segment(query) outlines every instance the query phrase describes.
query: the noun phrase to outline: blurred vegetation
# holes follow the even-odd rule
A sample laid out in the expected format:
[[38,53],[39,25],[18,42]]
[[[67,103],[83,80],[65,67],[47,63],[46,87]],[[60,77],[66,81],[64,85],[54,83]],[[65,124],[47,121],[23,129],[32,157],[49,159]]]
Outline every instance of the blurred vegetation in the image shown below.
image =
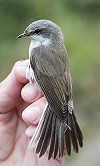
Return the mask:
[[[35,20],[40,19],[49,19],[53,21],[59,25],[62,29],[64,35],[65,43],[69,57],[70,68],[73,82],[73,94],[75,106],[76,113],[78,117],[84,136],[84,143],[88,144],[92,138],[92,137],[96,139],[95,135],[98,133],[100,123],[99,119],[100,115],[100,70],[100,0],[61,0],[50,0],[52,1],[46,0],[29,0],[31,1],[25,0],[0,0],[0,80],[2,81],[7,75],[10,71],[13,65],[17,60],[26,59],[28,56],[28,48],[30,39],[26,39],[18,40],[15,38],[21,33],[22,33],[27,26],[29,24]],[[76,160],[77,156],[73,154],[73,157],[69,159],[67,156],[66,163],[70,163]],[[82,150],[85,154],[85,148],[81,150],[80,155],[81,155]],[[95,166],[99,166],[97,163]],[[89,164],[86,165],[90,166]]]

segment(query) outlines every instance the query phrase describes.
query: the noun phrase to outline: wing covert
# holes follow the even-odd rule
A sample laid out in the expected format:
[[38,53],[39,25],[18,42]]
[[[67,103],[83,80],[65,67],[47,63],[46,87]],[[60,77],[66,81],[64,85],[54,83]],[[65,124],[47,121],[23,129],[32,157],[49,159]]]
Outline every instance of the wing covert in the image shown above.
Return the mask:
[[[42,48],[37,48],[33,50],[32,53],[30,61],[31,66],[34,71],[34,74],[37,82],[40,86],[47,100],[51,107],[59,118],[63,120],[66,116],[68,112],[68,103],[70,99],[69,90],[70,92],[68,84],[70,78],[69,75],[68,71],[66,66],[67,66],[66,62],[61,60],[60,56],[57,56],[60,58],[54,58],[54,62],[52,57],[50,60],[50,56],[48,62],[48,57],[49,55],[45,54],[48,52],[46,51]],[[57,63],[57,67],[55,66],[54,65],[54,64],[57,59],[56,65]],[[67,58],[63,58],[64,61]],[[58,55],[53,55],[56,56]],[[38,58],[41,57],[40,59]],[[62,67],[63,64],[63,69]],[[64,56],[66,56],[65,54]],[[47,59],[47,63],[46,61]]]

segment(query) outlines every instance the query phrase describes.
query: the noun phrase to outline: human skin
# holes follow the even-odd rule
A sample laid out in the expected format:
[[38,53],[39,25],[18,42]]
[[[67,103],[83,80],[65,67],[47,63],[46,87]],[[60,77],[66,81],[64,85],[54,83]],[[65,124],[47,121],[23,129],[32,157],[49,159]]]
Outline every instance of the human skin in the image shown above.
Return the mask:
[[39,121],[41,115],[46,103],[46,100],[38,85],[36,83],[30,84],[27,79],[26,81],[25,75],[25,71],[28,64],[28,60],[24,60],[26,61],[20,61],[16,62],[10,73],[5,80],[3,80],[0,84],[0,166],[26,166],[32,164],[30,165],[37,166],[58,166],[63,165],[63,159],[58,158],[54,160],[52,157],[51,160],[48,160],[48,151],[46,152],[44,156],[40,158],[35,154],[33,149],[31,150],[28,149],[28,144],[34,132]]

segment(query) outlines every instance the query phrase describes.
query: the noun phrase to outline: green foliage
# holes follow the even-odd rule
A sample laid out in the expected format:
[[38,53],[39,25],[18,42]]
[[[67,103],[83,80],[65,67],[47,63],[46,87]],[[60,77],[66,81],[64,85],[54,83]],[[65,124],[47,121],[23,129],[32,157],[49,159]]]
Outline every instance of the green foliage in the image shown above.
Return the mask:
[[65,3],[69,5],[67,6],[71,7],[69,8],[75,10],[79,12],[83,12],[82,13],[84,12],[84,15],[86,13],[94,15],[92,14],[96,15],[95,14],[97,15],[98,13],[100,16],[100,0],[66,0],[68,1],[65,0]]

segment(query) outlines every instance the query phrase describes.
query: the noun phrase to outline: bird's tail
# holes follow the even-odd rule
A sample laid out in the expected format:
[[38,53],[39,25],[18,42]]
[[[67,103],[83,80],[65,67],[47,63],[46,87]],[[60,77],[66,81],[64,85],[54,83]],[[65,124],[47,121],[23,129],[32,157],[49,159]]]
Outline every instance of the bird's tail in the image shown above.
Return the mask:
[[81,148],[83,145],[83,138],[82,133],[78,124],[75,116],[73,111],[71,115],[68,111],[68,115],[65,121],[63,121],[59,120],[57,116],[55,114],[51,109],[49,105],[48,105],[46,110],[44,110],[39,123],[33,136],[29,144],[29,147],[30,149],[35,148],[37,154],[38,153],[39,153],[39,157],[42,157],[48,148],[48,159],[50,159],[53,155],[53,158],[56,158],[56,156],[62,157],[64,153],[65,150],[67,150],[67,153],[70,157],[71,153],[71,146],[78,154],[78,149],[79,145]]

